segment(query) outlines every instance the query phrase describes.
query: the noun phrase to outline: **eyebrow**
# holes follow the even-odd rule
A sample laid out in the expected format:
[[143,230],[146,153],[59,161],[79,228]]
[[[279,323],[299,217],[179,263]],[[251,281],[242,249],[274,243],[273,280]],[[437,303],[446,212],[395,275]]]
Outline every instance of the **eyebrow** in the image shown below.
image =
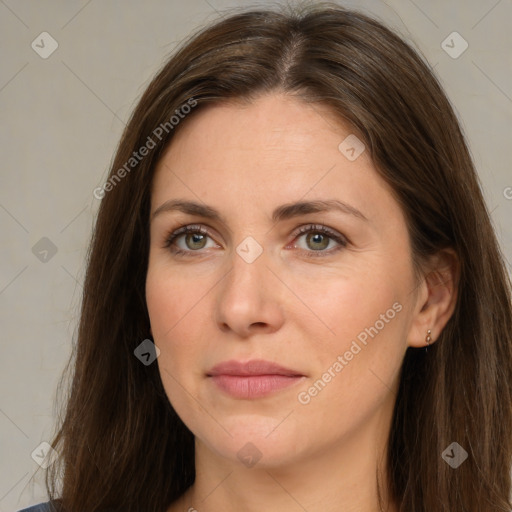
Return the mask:
[[[272,219],[273,223],[312,213],[325,212],[335,210],[345,214],[351,215],[364,221],[368,222],[368,218],[361,212],[357,209],[350,205],[338,200],[332,199],[328,200],[301,201],[282,205],[276,208],[272,214]],[[215,209],[207,205],[187,200],[177,199],[175,200],[169,200],[165,202],[155,210],[151,217],[153,219],[164,212],[179,211],[186,214],[203,217],[227,224],[222,215]]]

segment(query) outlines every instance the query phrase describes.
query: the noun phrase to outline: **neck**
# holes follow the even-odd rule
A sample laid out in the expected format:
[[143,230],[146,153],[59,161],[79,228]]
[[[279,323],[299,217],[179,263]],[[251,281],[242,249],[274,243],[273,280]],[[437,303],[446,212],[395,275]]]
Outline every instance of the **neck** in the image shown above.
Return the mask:
[[[382,512],[397,512],[396,504],[391,503],[387,492],[386,467],[386,452],[390,421],[389,415],[378,414],[362,428],[340,440],[336,447],[328,446],[324,451],[297,459],[293,465],[273,466],[267,467],[259,463],[249,469],[239,462],[219,456],[196,438],[196,481],[168,512],[216,512],[220,510],[231,512],[242,510],[249,512],[296,512],[302,510],[321,510],[325,512]],[[378,506],[377,470],[381,484],[382,509]]]

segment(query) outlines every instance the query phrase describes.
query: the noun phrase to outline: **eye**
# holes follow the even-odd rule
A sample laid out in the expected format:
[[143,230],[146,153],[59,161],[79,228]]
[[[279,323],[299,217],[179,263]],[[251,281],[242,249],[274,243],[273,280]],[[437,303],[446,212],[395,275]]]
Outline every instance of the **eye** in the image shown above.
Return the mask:
[[[347,245],[348,241],[344,236],[325,226],[321,225],[309,225],[300,227],[293,235],[295,240],[304,238],[307,247],[298,247],[309,257],[327,256],[342,249]],[[201,225],[186,225],[170,233],[166,238],[163,248],[171,251],[174,255],[181,256],[191,255],[196,252],[213,247],[220,247],[216,244],[207,246],[208,238],[211,238],[207,230]],[[334,246],[327,250],[332,242]],[[183,242],[184,246],[179,244],[179,242]],[[293,247],[298,246],[295,243]]]
[[[308,225],[300,228],[295,235],[298,239],[304,238],[306,248],[301,247],[307,254],[308,257],[319,257],[329,255],[342,249],[346,246],[348,242],[346,238],[340,234],[322,225]],[[334,246],[327,250],[326,249],[330,246],[331,242],[335,242]]]
[[[172,232],[166,239],[163,247],[170,250],[173,253],[177,255],[184,255],[199,251],[200,249],[208,248],[206,244],[209,237],[208,231],[199,225],[186,225]],[[183,240],[185,247],[181,247],[176,242]]]

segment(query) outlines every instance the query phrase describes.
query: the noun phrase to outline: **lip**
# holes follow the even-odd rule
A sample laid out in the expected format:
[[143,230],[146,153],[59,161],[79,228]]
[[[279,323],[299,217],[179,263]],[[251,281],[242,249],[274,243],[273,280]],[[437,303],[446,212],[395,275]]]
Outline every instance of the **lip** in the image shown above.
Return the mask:
[[269,395],[297,383],[305,378],[303,374],[295,370],[287,368],[272,362],[263,360],[253,360],[245,362],[230,360],[216,365],[207,372],[207,375],[216,386],[223,391],[233,397],[244,399],[254,399]]
[[211,368],[207,373],[208,376],[229,375],[233,376],[278,375],[291,377],[304,376],[301,372],[281,366],[275,363],[268,361],[259,359],[255,359],[246,362],[231,360],[220,363]]

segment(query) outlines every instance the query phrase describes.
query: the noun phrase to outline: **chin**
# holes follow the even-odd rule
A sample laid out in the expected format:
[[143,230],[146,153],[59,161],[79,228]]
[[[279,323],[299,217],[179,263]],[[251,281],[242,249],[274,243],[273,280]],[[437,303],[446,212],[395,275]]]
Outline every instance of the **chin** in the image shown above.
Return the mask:
[[242,418],[231,418],[231,421],[219,421],[229,433],[220,427],[216,430],[219,434],[212,438],[211,431],[205,436],[200,434],[195,436],[211,450],[227,460],[248,468],[273,468],[294,463],[299,455],[299,445],[302,452],[305,448],[305,439],[289,428],[285,428],[283,418],[264,417],[252,415]]

